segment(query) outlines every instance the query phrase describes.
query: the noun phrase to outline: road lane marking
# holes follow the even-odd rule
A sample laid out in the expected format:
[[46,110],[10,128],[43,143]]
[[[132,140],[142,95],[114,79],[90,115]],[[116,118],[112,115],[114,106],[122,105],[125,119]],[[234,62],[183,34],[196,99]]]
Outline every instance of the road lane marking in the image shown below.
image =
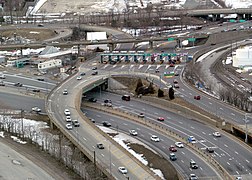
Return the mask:
[[235,152],[238,156],[238,152],[236,151]]
[[102,117],[100,115],[96,115],[98,117]]
[[246,162],[249,163],[250,163],[250,161],[246,159]]
[[203,172],[203,168],[201,167],[200,168]]
[[225,147],[229,147],[225,144],[224,145]]
[[140,128],[136,128],[136,129],[140,131]]
[[87,139],[83,137],[84,140],[87,141]]
[[195,128],[191,126],[192,129],[196,129]]
[[182,151],[181,153],[184,155],[186,154]]
[[235,116],[234,112],[233,114],[232,112],[231,115]]
[[220,107],[219,109],[223,110],[224,109]]
[[227,163],[230,167],[230,163],[228,162]]
[[116,165],[114,163],[110,163],[114,166]]
[[209,102],[210,105],[213,103]]
[[183,162],[185,161],[181,160],[182,163],[185,163]]
[[102,153],[101,156],[105,157]]
[[207,133],[203,132],[201,132],[205,135]]
[[153,114],[158,115],[158,113],[156,112]]
[[182,89],[180,90],[184,91],[186,90]]
[[192,93],[189,93],[189,95],[192,95]]
[[142,108],[143,111],[145,111],[145,108]]
[[123,125],[127,126],[129,124],[123,123]]
[[237,171],[236,172],[239,176],[239,172]]
[[110,119],[110,121],[116,121],[114,119]]
[[182,124],[184,123],[179,121],[180,124]]

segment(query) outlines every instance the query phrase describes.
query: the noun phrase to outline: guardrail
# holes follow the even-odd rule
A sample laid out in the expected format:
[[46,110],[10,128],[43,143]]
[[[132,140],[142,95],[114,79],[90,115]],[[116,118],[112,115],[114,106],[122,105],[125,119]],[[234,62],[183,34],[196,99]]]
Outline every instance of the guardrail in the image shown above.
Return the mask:
[[109,107],[105,107],[100,105],[89,103],[85,103],[86,106],[91,108],[106,112],[112,114],[129,119],[129,120],[133,120],[141,124],[156,130],[177,140],[182,142],[195,151],[200,155],[208,162],[215,167],[216,171],[217,170],[220,174],[221,172],[222,178],[229,180],[233,178],[232,177],[216,160],[206,153],[194,145],[190,143],[186,142],[188,141],[182,137],[169,129],[165,128],[162,126],[158,124],[145,119],[139,118],[135,115],[129,113],[117,108]]

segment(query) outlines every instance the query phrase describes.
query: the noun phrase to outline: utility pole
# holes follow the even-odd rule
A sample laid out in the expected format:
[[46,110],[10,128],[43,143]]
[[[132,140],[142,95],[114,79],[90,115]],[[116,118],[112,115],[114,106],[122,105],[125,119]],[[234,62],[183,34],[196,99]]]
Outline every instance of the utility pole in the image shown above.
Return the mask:
[[23,118],[23,114],[24,110],[22,108],[20,113],[21,117],[21,125],[22,131],[21,129],[22,133],[22,140],[24,140],[24,129]]
[[245,127],[245,143],[249,142],[248,141],[248,134],[247,123],[250,121],[246,118],[248,118],[248,114],[246,112],[245,115],[244,119]]

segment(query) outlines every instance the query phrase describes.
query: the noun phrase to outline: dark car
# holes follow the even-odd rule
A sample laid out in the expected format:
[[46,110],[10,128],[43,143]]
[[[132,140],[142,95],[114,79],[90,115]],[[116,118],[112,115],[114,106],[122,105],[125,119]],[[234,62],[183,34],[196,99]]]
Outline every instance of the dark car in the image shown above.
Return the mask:
[[17,87],[22,87],[23,85],[24,84],[18,82],[13,85]]
[[98,143],[97,146],[98,149],[104,149],[104,147],[102,143]]
[[89,100],[87,101],[92,102],[97,102],[97,99],[95,98],[89,98]]
[[5,86],[5,85],[3,81],[1,81],[0,84],[0,86]]
[[79,74],[81,75],[79,76],[84,76],[86,74],[83,72]]
[[40,92],[40,89],[34,89],[31,91],[36,92]]
[[123,99],[121,100],[130,101],[130,96],[128,95],[123,95],[122,98]]
[[195,98],[193,99],[199,100],[202,98],[198,95],[193,97]]
[[92,118],[90,118],[90,121],[94,123],[95,123],[95,120]]
[[97,70],[97,67],[93,67],[92,70]]
[[72,125],[73,123],[74,127],[79,127],[80,126],[80,122],[79,124],[78,120],[74,119],[76,120],[72,120]]
[[109,122],[105,121],[102,122],[103,126],[108,127],[112,126],[111,125]]
[[214,149],[210,147],[208,147],[207,146],[206,151],[210,153],[214,153]]
[[175,146],[171,145],[169,148],[170,151],[173,152],[177,152],[177,150]]
[[90,74],[92,75],[97,75],[98,73],[98,71],[95,71]]
[[103,103],[111,103],[113,102],[109,99],[107,99],[103,101],[105,102]]
[[39,81],[45,81],[43,80],[45,79],[41,78],[36,79]]

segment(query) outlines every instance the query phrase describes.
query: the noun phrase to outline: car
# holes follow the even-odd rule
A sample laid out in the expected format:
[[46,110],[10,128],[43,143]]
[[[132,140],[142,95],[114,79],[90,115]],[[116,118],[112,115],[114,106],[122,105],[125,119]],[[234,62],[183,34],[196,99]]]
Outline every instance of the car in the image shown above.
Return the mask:
[[179,88],[179,85],[178,84],[174,84],[174,88]]
[[84,76],[85,74],[85,72],[83,72],[79,74],[81,75],[79,76]]
[[2,81],[0,81],[0,86],[5,86],[4,82]]
[[173,152],[177,152],[177,150],[175,146],[173,145],[172,144],[169,148],[169,151]]
[[72,122],[71,118],[68,114],[66,117],[66,122]]
[[156,68],[155,73],[159,73],[160,72],[158,68],[157,70]]
[[221,134],[217,131],[213,133],[213,136],[217,137],[221,137]]
[[171,153],[169,154],[170,160],[174,161],[178,159],[177,158],[175,154],[173,153]]
[[109,99],[105,99],[104,102],[105,103],[111,103],[113,102]]
[[190,174],[190,175],[189,179],[192,180],[198,180],[198,177],[194,174]]
[[0,79],[5,79],[7,77],[3,74],[0,74]]
[[155,136],[157,135],[152,135],[151,138],[151,140],[155,142],[159,142],[160,141],[159,137]]
[[93,67],[92,70],[97,70],[97,67]]
[[72,124],[68,123],[67,122],[66,127],[68,130],[72,130],[73,128]]
[[13,85],[17,87],[22,87],[23,85],[24,84],[18,82]]
[[37,107],[32,107],[32,111],[37,112],[41,112],[41,109]]
[[44,78],[37,78],[38,81],[44,81]]
[[188,138],[188,142],[192,143],[196,143],[196,140],[194,136],[189,136]]
[[40,92],[40,89],[33,89],[32,92]]
[[144,113],[141,113],[139,114],[138,115],[139,118],[144,118],[144,116],[145,118]]
[[95,123],[95,120],[93,118],[89,118],[91,122]]
[[43,26],[45,25],[41,24],[36,25],[39,27],[45,27]]
[[242,180],[242,177],[240,176],[238,176],[234,179],[237,180]]
[[174,76],[179,76],[179,74],[180,73],[176,72],[175,71]]
[[123,174],[127,174],[128,172],[126,168],[124,167],[118,167],[118,171]]
[[157,120],[160,121],[164,121],[164,118],[162,117],[158,117]]
[[88,101],[91,102],[97,102],[97,99],[92,97],[93,98],[89,98]]
[[81,76],[76,76],[78,77],[75,79],[80,80],[83,78]]
[[168,66],[173,67],[174,67],[174,64],[172,63]]
[[195,161],[191,160],[190,163],[190,168],[194,169],[198,169],[198,166]]
[[110,107],[114,106],[110,103],[102,103],[102,105]]
[[104,145],[101,143],[97,143],[97,148],[100,149],[104,149]]
[[138,135],[137,131],[133,130],[129,130],[130,134],[130,135],[135,136],[137,136]]
[[73,119],[75,120],[72,120],[72,125],[73,123],[74,127],[79,127],[80,125],[80,124],[77,119]]
[[130,101],[130,96],[128,95],[123,95],[122,98],[123,99],[121,100]]
[[98,71],[95,71],[90,74],[92,75],[97,75],[98,73]]
[[108,127],[112,126],[110,125],[112,124],[107,121],[104,121],[102,122],[103,126]]
[[64,113],[66,116],[71,114],[69,110],[70,109],[66,109],[65,108]]
[[194,96],[195,101],[196,100],[200,100],[201,99],[200,95],[195,95],[197,96]]
[[177,79],[174,79],[173,82],[175,84],[179,83],[178,82]]
[[206,150],[208,153],[214,153],[214,149],[210,147],[207,147]]
[[184,148],[184,144],[181,142],[175,142],[175,146],[179,148]]
[[67,89],[64,89],[63,94],[63,95],[67,95],[68,93]]

